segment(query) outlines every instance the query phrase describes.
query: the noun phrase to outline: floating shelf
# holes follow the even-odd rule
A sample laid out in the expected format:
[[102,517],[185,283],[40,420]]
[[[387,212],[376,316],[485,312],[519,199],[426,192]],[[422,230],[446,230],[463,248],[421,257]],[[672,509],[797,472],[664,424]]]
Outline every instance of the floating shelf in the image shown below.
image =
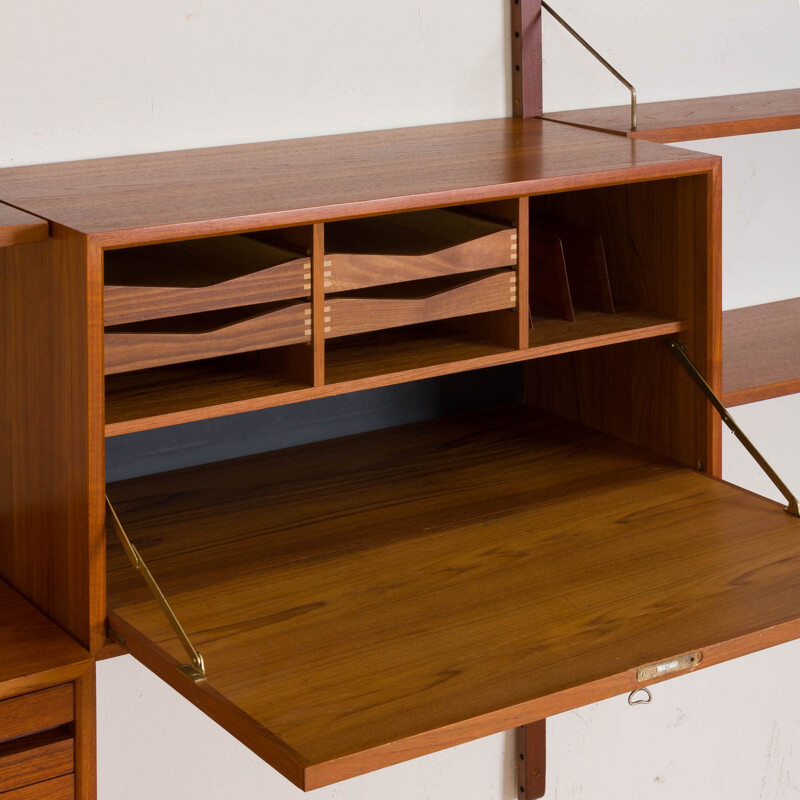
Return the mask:
[[653,142],[668,143],[800,128],[800,89],[785,90],[638,104],[638,130],[630,131],[630,106],[620,106],[545,113],[542,118],[580,127],[624,135]]
[[702,668],[800,635],[800,547],[796,522],[779,505],[573,422],[522,406],[448,418],[111,484],[107,489],[123,523],[160,583],[191,639],[205,658],[208,680],[193,684],[175,668],[186,658],[154,600],[114,540],[109,551],[108,602],[110,624],[125,638],[128,650],[297,785],[310,789],[509,728],[635,688],[637,667],[700,650]]
[[723,316],[723,400],[730,406],[754,402],[800,392],[800,298],[727,311]]

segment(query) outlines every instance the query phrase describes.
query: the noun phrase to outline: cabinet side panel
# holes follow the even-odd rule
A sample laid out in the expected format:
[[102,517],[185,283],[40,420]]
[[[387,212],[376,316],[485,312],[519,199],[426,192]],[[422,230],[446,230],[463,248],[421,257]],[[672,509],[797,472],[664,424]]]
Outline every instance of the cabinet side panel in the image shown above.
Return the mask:
[[[717,170],[708,174],[536,199],[536,214],[563,220],[603,235],[612,287],[617,306],[634,305],[686,320],[688,328],[679,338],[688,344],[689,353],[713,387],[719,388],[720,369],[719,216],[719,183]],[[665,340],[655,339],[567,355],[526,364],[526,397],[529,401],[619,437],[647,447],[690,466],[717,472],[719,453],[719,425],[709,404],[670,353]]]
[[51,238],[44,242],[0,249],[0,373],[2,377],[0,407],[0,575],[83,644],[99,646],[104,616],[103,471],[101,264],[99,255],[84,237],[54,225]]
[[96,671],[94,663],[83,677],[75,681],[75,721],[74,725],[75,745],[75,790],[76,800],[97,800],[97,737],[96,714]]

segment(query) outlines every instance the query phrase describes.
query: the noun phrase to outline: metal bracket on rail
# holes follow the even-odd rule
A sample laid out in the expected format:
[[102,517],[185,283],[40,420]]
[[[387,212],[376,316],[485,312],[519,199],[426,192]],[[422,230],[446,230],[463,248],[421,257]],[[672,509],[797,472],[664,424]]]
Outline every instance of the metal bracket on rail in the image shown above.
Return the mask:
[[133,567],[139,572],[158,603],[190,659],[190,663],[177,666],[179,671],[194,682],[198,682],[206,679],[206,674],[203,657],[193,646],[186,633],[149,569],[136,548],[129,539],[108,497],[106,495],[106,506],[113,527]]
[[687,354],[685,344],[670,339],[669,345],[672,353],[705,395],[720,415],[723,422],[733,433],[774,484],[787,501],[786,512],[800,518],[800,507],[797,499],[788,488],[775,471],[735,422],[720,399],[707,383]]
[[561,25],[630,91],[631,99],[631,131],[637,131],[637,92],[635,86],[631,83],[602,56],[573,28],[555,11],[543,0],[540,5]]

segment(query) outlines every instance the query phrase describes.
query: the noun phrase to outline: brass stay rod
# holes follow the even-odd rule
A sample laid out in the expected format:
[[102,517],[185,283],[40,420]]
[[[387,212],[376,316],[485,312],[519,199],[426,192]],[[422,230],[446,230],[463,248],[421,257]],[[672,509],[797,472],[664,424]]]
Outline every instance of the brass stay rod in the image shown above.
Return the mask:
[[196,682],[207,679],[202,655],[195,649],[181,624],[152,574],[136,548],[131,542],[107,495],[106,504],[112,525],[132,565],[140,574],[151,591],[181,643],[190,658],[190,664],[179,665],[178,669],[185,675]]
[[670,339],[669,345],[671,352],[703,392],[720,415],[723,422],[733,433],[774,484],[787,501],[786,512],[800,518],[800,507],[797,499],[758,450],[735,422],[720,399],[707,383],[687,354],[685,344]]
[[549,12],[554,19],[558,22],[586,49],[630,91],[631,99],[631,131],[637,131],[637,92],[635,86],[631,83],[615,68],[594,48],[568,23],[554,10],[548,4],[545,0],[542,0],[541,4],[543,8]]

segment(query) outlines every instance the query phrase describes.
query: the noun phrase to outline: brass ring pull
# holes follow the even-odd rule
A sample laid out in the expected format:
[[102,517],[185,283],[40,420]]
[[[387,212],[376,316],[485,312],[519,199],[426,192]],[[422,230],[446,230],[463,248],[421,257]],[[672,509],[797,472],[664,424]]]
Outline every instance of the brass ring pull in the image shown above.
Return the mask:
[[[652,695],[649,689],[645,687],[637,688],[629,694],[627,701],[630,706],[643,705],[650,704],[652,701]],[[638,693],[642,693],[646,696],[638,699],[634,699]]]

